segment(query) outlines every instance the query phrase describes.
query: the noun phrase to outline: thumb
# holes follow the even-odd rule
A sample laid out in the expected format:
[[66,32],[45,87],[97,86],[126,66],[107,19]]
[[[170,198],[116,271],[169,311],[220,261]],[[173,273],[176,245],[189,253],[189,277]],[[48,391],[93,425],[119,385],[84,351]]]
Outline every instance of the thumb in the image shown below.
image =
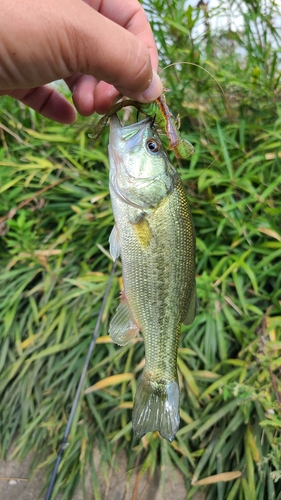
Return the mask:
[[84,3],[79,2],[77,11],[68,16],[68,22],[66,26],[66,34],[68,50],[68,65],[70,74],[79,73],[94,76],[97,81],[104,81],[112,85],[122,94],[142,102],[153,100],[159,96],[162,91],[162,83],[156,72],[152,70],[151,55],[157,53],[152,34],[146,45],[140,36],[136,36],[96,11]]

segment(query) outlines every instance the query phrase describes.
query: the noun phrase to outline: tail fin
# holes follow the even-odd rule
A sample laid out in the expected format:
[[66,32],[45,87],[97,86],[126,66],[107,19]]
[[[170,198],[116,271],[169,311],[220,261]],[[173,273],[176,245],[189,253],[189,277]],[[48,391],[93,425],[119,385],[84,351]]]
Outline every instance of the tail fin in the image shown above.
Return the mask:
[[179,427],[180,422],[179,409],[179,387],[177,381],[169,381],[165,383],[151,380],[144,376],[139,379],[133,408],[132,423],[135,436],[139,439],[148,432],[157,430],[168,441],[172,442]]

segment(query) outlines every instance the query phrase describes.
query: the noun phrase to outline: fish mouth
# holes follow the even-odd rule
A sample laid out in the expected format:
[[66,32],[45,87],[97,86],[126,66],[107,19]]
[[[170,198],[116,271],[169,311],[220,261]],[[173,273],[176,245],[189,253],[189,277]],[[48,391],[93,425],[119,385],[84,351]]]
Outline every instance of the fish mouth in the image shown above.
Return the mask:
[[120,140],[120,133],[123,127],[117,114],[114,114],[110,119],[110,127],[109,144],[115,146],[117,145]]
[[136,145],[141,142],[142,133],[148,124],[152,123],[152,119],[148,117],[140,121],[127,126],[123,126],[117,114],[114,114],[110,119],[110,130],[109,141],[110,145],[114,147],[117,146],[120,141],[128,141],[133,148]]
[[110,134],[113,134],[121,128],[123,128],[120,120],[117,114],[113,114],[110,118]]

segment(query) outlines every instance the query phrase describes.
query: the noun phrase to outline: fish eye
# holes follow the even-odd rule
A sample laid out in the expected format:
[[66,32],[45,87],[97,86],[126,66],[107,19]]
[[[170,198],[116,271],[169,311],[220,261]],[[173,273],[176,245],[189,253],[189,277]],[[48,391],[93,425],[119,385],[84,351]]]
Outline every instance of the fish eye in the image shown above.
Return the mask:
[[148,139],[146,143],[146,147],[149,153],[155,154],[159,152],[160,150],[160,146],[159,142],[154,139]]

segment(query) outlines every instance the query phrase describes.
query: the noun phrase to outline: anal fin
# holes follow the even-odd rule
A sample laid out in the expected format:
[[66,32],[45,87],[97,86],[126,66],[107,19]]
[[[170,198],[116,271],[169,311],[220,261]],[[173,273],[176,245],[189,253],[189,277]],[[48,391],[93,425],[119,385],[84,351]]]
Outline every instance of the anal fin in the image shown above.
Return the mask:
[[118,307],[109,327],[109,333],[111,338],[116,344],[121,345],[125,345],[136,336],[139,332],[139,327],[137,326],[130,309],[124,291],[122,295],[122,300]]

